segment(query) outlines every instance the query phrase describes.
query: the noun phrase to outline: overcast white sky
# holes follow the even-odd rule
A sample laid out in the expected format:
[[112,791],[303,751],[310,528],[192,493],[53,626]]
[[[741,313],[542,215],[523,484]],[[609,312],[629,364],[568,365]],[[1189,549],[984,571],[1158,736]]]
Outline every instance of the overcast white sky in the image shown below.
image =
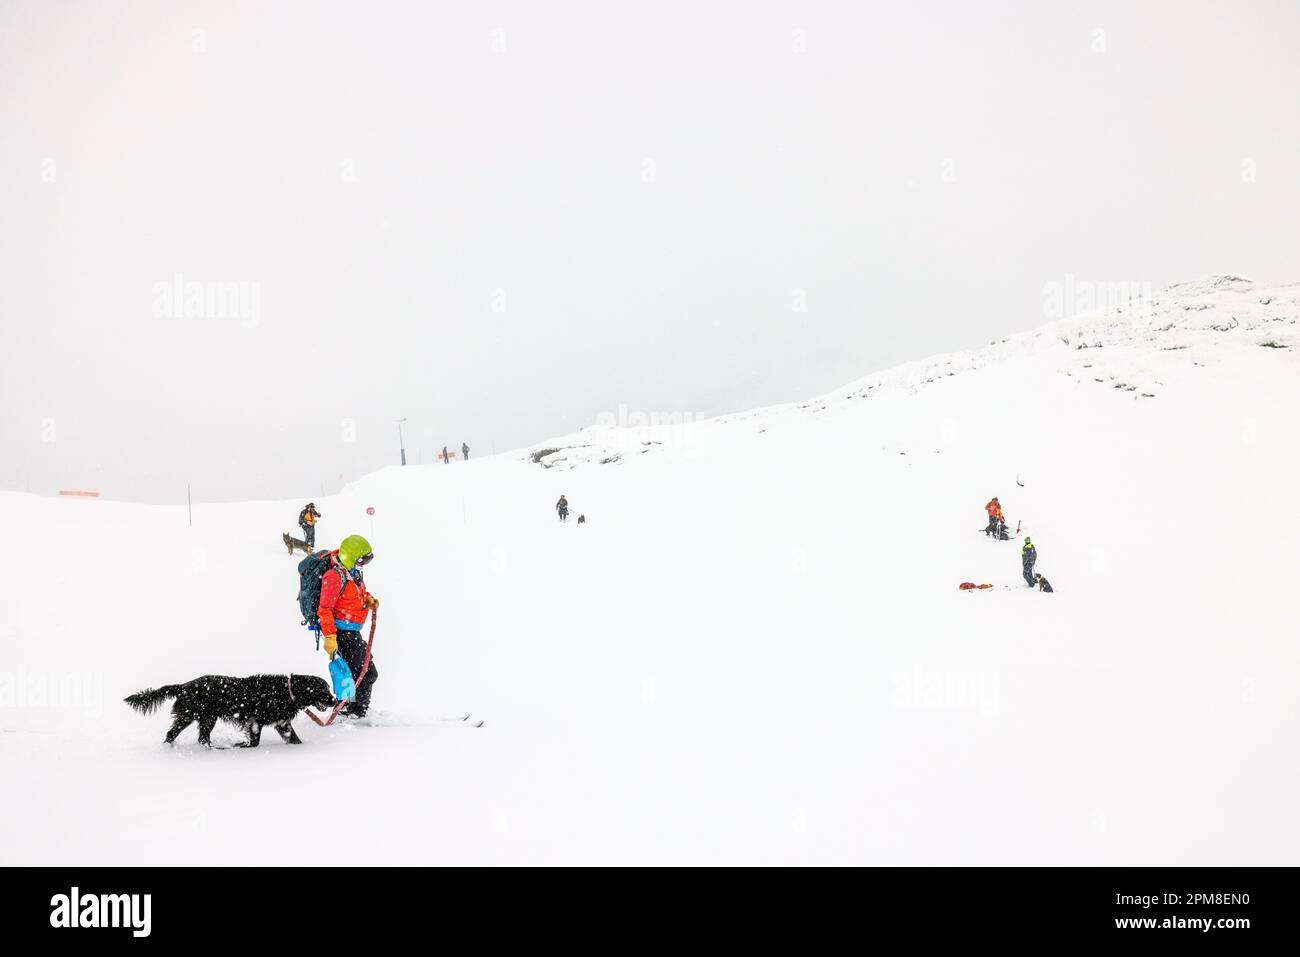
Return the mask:
[[[409,458],[427,461],[444,444],[488,455],[576,429],[617,408],[708,415],[805,397],[907,359],[974,346],[1043,323],[1044,282],[1168,282],[1231,271],[1267,282],[1300,280],[1300,3],[1279,2],[713,2],[63,2],[0,2],[0,488],[94,488],[113,498],[179,503],[192,480],[197,500],[317,496],[397,458],[395,418],[403,416]],[[191,283],[237,282],[249,298],[243,318],[191,314],[158,298],[178,274]]]

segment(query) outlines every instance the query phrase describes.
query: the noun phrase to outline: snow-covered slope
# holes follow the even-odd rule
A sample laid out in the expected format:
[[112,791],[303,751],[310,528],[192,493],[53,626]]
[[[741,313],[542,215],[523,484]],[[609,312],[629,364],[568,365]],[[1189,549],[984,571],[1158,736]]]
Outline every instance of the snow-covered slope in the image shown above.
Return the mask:
[[[1130,313],[1062,321],[972,352],[911,363],[812,401],[700,422],[593,428],[510,455],[461,464],[385,469],[322,502],[321,543],[370,529],[377,556],[367,578],[382,599],[375,706],[410,716],[471,711],[487,725],[319,729],[299,719],[305,746],[203,751],[189,730],[175,749],[160,745],[167,717],[140,718],[119,702],[127,692],[207,674],[325,670],[296,617],[294,564],[280,543],[301,502],[205,505],[188,528],[184,509],[0,495],[0,525],[13,544],[0,627],[0,759],[17,785],[0,790],[0,863],[285,863],[337,863],[337,823],[357,821],[356,863],[876,863],[1295,864],[1300,842],[1291,801],[1300,779],[1292,754],[1298,733],[1295,575],[1300,562],[1297,322],[1300,286],[1269,289],[1225,277],[1166,290]],[[1019,579],[1019,545],[984,538],[982,505],[994,494],[1034,538],[1055,595],[1028,590]],[[588,523],[559,525],[551,507],[562,491]],[[971,594],[956,589],[965,580],[1008,586]]]
[[[1059,374],[1134,394],[1134,398],[1154,398],[1164,386],[1163,376],[1194,366],[1216,365],[1259,348],[1295,351],[1300,345],[1300,282],[1265,289],[1242,277],[1222,275],[1170,286],[1147,298],[1138,298],[1115,309],[1058,320],[1027,333],[1007,337],[981,349],[934,356],[878,373],[811,401],[723,416],[714,423],[757,422],[760,428],[794,408],[814,413],[833,412],[854,400],[901,392],[910,395],[940,380],[1015,358],[1032,357],[1053,362]],[[590,462],[608,464],[630,455],[650,454],[669,437],[681,434],[682,415],[619,412],[606,427],[594,426],[578,436],[549,440],[530,449],[527,456],[545,467],[567,468]]]

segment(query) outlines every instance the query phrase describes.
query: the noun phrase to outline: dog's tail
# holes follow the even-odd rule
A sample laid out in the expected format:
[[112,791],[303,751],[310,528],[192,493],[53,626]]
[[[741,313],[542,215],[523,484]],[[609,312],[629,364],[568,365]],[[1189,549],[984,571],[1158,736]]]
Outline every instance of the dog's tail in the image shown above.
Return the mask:
[[158,709],[164,701],[177,697],[181,690],[181,685],[169,685],[156,689],[147,689],[127,697],[123,701],[142,714],[148,715]]

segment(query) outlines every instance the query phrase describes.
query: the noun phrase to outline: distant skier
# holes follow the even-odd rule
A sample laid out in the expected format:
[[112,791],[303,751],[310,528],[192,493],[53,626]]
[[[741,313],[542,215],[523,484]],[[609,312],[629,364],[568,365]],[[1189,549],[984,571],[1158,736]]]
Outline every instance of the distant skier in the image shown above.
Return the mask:
[[463,460],[467,461],[469,457],[470,450],[467,443],[462,443],[462,452]]
[[1006,541],[1004,514],[996,495],[985,507],[989,517],[988,525],[985,530],[986,535],[991,534]]
[[[350,535],[329,556],[330,567],[321,578],[318,612],[323,648],[332,660],[336,653],[343,656],[355,680],[365,664],[366,643],[360,633],[370,611],[378,605],[378,599],[367,591],[361,569],[373,559],[373,553],[367,540],[360,535]],[[368,709],[373,685],[378,677],[377,664],[372,657],[363,679],[357,685],[355,698],[340,711],[343,716],[363,717]]]
[[315,523],[322,516],[316,509],[314,503],[309,502],[300,513],[298,523],[304,533],[304,540],[309,550],[314,549]]
[[449,464],[449,454],[448,450],[446,446],[443,446],[441,457],[443,458],[444,464]]
[[561,521],[563,522],[567,520],[569,509],[569,504],[565,496],[562,494],[555,506]]
[[1036,560],[1036,549],[1029,536],[1026,536],[1022,550],[1022,566],[1023,576],[1026,581],[1028,586],[1033,587],[1037,584],[1034,575],[1034,567]]

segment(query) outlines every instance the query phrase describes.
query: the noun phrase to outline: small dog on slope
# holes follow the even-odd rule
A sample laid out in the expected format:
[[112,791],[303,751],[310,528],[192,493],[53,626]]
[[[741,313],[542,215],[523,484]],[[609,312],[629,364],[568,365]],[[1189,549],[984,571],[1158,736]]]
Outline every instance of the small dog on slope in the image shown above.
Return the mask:
[[305,554],[310,554],[311,550],[305,541],[293,537],[287,533],[283,533],[282,538],[288,550],[288,554],[292,556],[295,549],[299,549]]

